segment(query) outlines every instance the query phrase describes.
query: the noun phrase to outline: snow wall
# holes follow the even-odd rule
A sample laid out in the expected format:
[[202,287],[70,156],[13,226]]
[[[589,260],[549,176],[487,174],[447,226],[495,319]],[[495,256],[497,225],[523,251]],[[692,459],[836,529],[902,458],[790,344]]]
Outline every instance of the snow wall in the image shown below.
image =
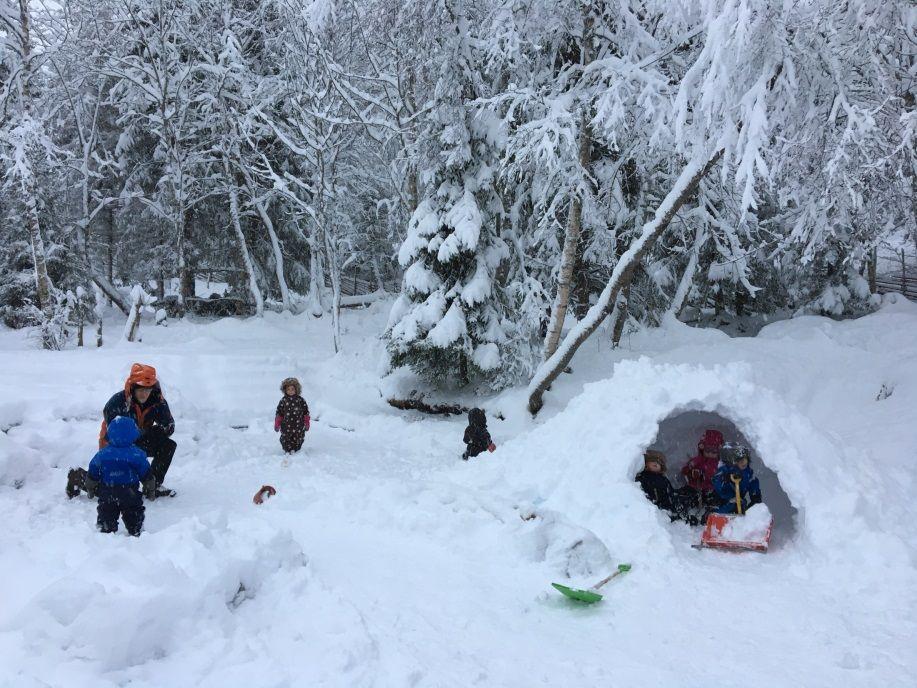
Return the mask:
[[[619,362],[608,380],[590,384],[562,411],[527,434],[501,448],[502,465],[493,467],[489,479],[509,482],[521,503],[564,513],[568,518],[598,535],[618,560],[651,556],[667,557],[674,548],[699,540],[700,530],[674,523],[647,501],[633,478],[642,467],[643,450],[654,445],[663,420],[685,412],[712,412],[731,422],[754,449],[759,460],[772,470],[796,511],[793,533],[781,547],[806,550],[808,555],[839,553],[860,538],[875,538],[878,534],[861,512],[858,478],[862,478],[862,456],[848,456],[842,443],[813,425],[803,410],[787,403],[791,389],[783,395],[766,386],[765,373],[757,373],[747,362],[716,365],[654,363],[647,357]],[[686,440],[696,444],[694,431]]]

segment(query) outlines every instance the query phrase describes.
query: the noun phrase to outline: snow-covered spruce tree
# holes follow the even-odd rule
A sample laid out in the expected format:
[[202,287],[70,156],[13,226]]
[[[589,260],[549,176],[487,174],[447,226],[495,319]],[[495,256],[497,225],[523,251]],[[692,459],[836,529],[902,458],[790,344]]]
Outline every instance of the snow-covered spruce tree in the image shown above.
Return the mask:
[[496,185],[501,143],[498,121],[472,102],[487,95],[487,87],[481,72],[479,43],[472,34],[473,9],[468,3],[449,3],[441,5],[445,23],[440,74],[433,93],[428,126],[422,136],[428,166],[422,176],[426,190],[409,223],[407,236],[399,251],[399,262],[405,270],[402,291],[391,312],[388,331],[389,349],[393,366],[408,366],[427,380],[443,386],[456,387],[468,385],[496,388],[506,385],[512,372],[506,365],[523,351],[530,343],[512,339],[511,294],[496,276],[502,263],[510,257],[510,250],[499,231],[504,212]]

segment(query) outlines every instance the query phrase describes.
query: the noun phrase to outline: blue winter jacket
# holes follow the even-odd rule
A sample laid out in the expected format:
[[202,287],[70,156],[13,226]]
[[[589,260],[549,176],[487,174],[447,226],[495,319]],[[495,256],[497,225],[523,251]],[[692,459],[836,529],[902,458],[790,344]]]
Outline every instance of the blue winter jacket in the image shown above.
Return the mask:
[[759,483],[749,464],[744,470],[735,466],[723,463],[718,468],[712,479],[713,486],[718,496],[724,500],[724,504],[716,510],[720,513],[736,513],[735,494],[735,486],[730,476],[737,475],[741,478],[739,488],[742,501],[743,512],[753,505],[761,502],[761,493]]
[[107,428],[108,445],[96,453],[89,465],[88,472],[90,477],[106,485],[135,485],[146,477],[151,469],[145,452],[132,444],[139,438],[140,432],[132,417],[120,416],[113,419]]

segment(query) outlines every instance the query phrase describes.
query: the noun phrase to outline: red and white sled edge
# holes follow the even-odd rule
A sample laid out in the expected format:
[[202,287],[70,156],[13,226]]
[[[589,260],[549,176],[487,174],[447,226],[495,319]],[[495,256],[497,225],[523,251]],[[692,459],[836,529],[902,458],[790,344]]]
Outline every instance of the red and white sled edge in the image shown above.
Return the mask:
[[736,551],[750,550],[763,553],[767,551],[773,526],[773,517],[768,525],[763,537],[759,540],[731,540],[725,539],[720,535],[729,522],[738,516],[734,514],[709,514],[701,540],[702,547]]

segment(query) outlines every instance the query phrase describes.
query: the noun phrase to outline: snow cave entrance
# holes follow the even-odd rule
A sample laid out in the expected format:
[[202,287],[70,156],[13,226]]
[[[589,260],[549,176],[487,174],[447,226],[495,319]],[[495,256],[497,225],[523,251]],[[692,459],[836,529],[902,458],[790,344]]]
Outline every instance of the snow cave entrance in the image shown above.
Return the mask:
[[763,500],[775,518],[771,541],[772,548],[782,546],[792,538],[796,529],[796,509],[781,485],[775,472],[769,468],[754,446],[736,426],[733,422],[715,412],[703,411],[686,411],[673,414],[660,422],[656,438],[650,447],[661,451],[666,455],[668,475],[676,489],[683,484],[680,475],[681,468],[697,453],[697,444],[706,429],[720,430],[727,441],[742,443],[749,448],[752,458],[752,467],[759,480]]

